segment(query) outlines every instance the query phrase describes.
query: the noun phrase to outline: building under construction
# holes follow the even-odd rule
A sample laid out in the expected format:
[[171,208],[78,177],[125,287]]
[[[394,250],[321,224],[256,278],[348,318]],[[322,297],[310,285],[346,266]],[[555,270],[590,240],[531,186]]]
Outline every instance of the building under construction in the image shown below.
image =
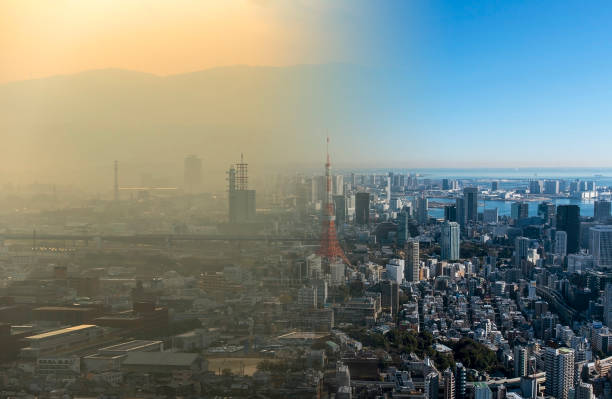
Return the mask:
[[248,164],[244,162],[244,158],[242,154],[240,162],[230,166],[228,173],[228,189],[229,211],[229,223],[244,223],[254,221],[255,217],[255,209],[256,199],[255,190],[248,190]]

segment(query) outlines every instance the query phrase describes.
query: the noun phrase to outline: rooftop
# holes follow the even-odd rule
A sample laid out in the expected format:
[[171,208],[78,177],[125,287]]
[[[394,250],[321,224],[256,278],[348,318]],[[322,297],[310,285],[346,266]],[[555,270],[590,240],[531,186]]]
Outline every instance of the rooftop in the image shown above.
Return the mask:
[[96,325],[85,324],[81,325],[75,326],[52,331],[27,337],[24,339],[33,340],[39,340],[70,333],[90,329],[97,327]]
[[129,352],[123,364],[124,365],[146,365],[169,366],[190,366],[198,359],[199,355],[194,353],[159,352]]

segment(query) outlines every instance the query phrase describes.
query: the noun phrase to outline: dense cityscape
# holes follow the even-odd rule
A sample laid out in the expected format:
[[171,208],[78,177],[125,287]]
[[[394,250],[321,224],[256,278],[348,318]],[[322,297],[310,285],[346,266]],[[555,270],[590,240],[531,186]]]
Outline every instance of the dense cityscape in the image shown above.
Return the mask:
[[0,0],[0,399],[612,399],[612,2],[599,0],[479,1],[475,0]]
[[[185,158],[183,183],[177,187],[121,187],[121,163],[108,168],[114,175],[114,186],[101,198],[74,201],[72,193],[45,186],[7,187],[1,219],[0,276],[0,387],[3,397],[192,397],[485,399],[554,397],[560,399],[608,398],[611,394],[612,340],[612,247],[611,188],[602,174],[586,178],[439,178],[420,173],[333,171],[329,154],[319,173],[268,176],[270,183],[261,193],[249,184],[249,166],[243,156],[226,171],[227,192],[203,192],[203,160],[194,155]],[[41,209],[36,203],[56,204]]]

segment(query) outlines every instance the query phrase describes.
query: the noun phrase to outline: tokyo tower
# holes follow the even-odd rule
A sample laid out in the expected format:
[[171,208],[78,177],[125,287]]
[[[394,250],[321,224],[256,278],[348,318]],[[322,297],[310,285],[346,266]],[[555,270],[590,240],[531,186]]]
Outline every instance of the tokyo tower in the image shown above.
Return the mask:
[[334,206],[332,196],[332,188],[331,165],[329,150],[329,136],[327,139],[327,159],[325,167],[326,196],[324,206],[322,210],[322,232],[321,236],[320,247],[317,253],[329,263],[335,260],[343,260],[346,264],[350,264],[338,242],[335,224],[335,219]]

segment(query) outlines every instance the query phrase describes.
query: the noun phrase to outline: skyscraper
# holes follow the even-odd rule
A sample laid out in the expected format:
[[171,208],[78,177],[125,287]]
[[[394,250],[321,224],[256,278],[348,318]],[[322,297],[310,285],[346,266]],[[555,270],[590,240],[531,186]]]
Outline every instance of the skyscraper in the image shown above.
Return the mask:
[[420,265],[419,252],[419,242],[415,240],[411,240],[406,243],[406,260],[405,277],[406,281],[419,282],[419,269]]
[[346,197],[343,195],[334,195],[333,198],[334,205],[335,217],[336,226],[341,227],[346,223],[348,210],[347,205]]
[[447,221],[442,224],[441,229],[441,260],[456,260],[460,258],[460,229],[459,225],[455,222],[449,222]]
[[515,240],[515,265],[520,266],[522,261],[527,259],[529,249],[530,245],[530,239],[526,237],[517,237]]
[[559,193],[559,181],[557,180],[546,180],[544,183],[544,192],[545,194],[554,195]]
[[556,231],[555,236],[555,248],[554,253],[558,256],[563,257],[567,255],[567,233],[564,231]]
[[201,189],[202,181],[202,162],[200,158],[195,155],[190,155],[184,159],[184,183],[185,191],[189,193],[193,193],[198,191]]
[[513,202],[511,205],[511,218],[515,220],[520,220],[528,218],[528,214],[529,204],[526,202]]
[[410,237],[409,229],[409,225],[410,217],[409,208],[404,207],[398,215],[398,225],[397,242],[398,246],[402,247],[407,242]]
[[416,199],[416,203],[417,219],[418,223],[422,224],[426,224],[428,220],[428,198],[423,195],[422,195]]
[[456,222],[457,220],[457,209],[456,205],[445,205],[444,208],[444,219],[448,221],[451,221]]
[[478,217],[478,187],[467,187],[463,189],[464,194],[465,212],[465,217],[467,222],[473,221],[477,221]]
[[590,251],[593,256],[593,260],[596,267],[610,269],[612,268],[612,225],[599,225],[590,228]]
[[611,213],[611,205],[610,201],[602,200],[594,201],[594,219],[598,221],[606,221],[610,217]]
[[456,222],[463,226],[466,224],[465,200],[465,198],[461,197],[457,197],[456,200]]
[[537,212],[539,217],[543,220],[545,224],[551,224],[554,219],[555,215],[555,206],[553,203],[549,202],[543,202],[539,204],[538,205],[538,210]]
[[542,190],[543,184],[544,183],[540,180],[533,180],[529,182],[529,192],[532,194],[538,194],[542,193],[543,189]]
[[580,247],[579,245],[580,233],[580,209],[578,205],[560,205],[557,207],[556,224],[556,229],[567,232],[567,253],[569,254],[578,252]]
[[245,163],[241,155],[241,162],[231,166],[228,172],[228,188],[229,210],[229,221],[232,223],[243,223],[253,221],[256,214],[256,203],[255,190],[248,190],[248,164]]
[[564,347],[558,349],[547,347],[545,353],[545,361],[546,381],[545,386],[547,394],[553,396],[558,399],[568,399],[569,390],[574,387],[574,350]]
[[355,194],[355,220],[356,224],[361,225],[365,225],[369,224],[369,216],[370,198],[370,194],[366,192],[359,192]]

